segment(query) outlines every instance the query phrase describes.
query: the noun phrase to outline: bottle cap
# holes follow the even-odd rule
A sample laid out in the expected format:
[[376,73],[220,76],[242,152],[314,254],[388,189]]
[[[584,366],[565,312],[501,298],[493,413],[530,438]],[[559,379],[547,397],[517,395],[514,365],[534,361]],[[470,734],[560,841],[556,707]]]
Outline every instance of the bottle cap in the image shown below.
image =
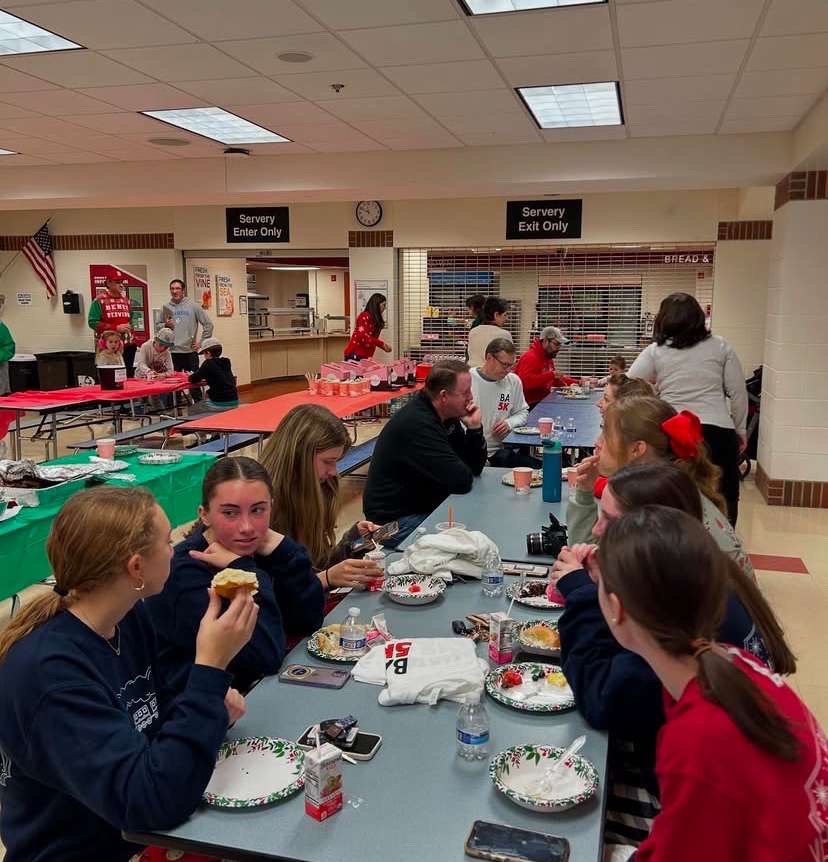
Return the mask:
[[356,607],[353,607],[349,608],[349,614],[352,616],[359,616],[360,614],[360,609]]

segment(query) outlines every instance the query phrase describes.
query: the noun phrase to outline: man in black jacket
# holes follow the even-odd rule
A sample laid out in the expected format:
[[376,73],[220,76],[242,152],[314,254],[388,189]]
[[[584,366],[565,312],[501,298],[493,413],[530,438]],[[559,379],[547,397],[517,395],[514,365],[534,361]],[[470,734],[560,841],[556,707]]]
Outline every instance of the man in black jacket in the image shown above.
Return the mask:
[[392,539],[394,545],[402,541],[435,509],[451,494],[466,493],[471,489],[474,476],[480,475],[487,458],[480,408],[473,402],[469,369],[465,363],[447,359],[434,365],[421,392],[391,418],[379,436],[371,461],[363,500],[366,518],[380,525],[395,520],[400,521],[400,531]]

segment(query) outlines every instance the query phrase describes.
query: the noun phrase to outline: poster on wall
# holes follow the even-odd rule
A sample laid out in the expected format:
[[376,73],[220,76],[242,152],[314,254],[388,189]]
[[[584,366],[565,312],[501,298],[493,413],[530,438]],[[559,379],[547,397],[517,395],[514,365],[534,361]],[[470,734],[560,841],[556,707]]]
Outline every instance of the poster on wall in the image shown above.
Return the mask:
[[202,308],[206,310],[210,309],[212,305],[212,293],[210,273],[208,268],[200,265],[194,265],[192,269],[195,295],[192,297],[195,302],[200,302]]
[[242,316],[247,316],[248,312],[248,297],[245,295],[239,295],[239,314]]
[[368,299],[375,293],[379,293],[388,298],[388,280],[355,280],[355,301],[356,315],[365,310]]
[[234,301],[232,285],[232,280],[228,275],[218,274],[215,276],[216,294],[216,314],[220,317],[229,317],[233,315],[234,311]]
[[91,297],[93,300],[106,293],[106,282],[108,278],[118,280],[121,284],[124,295],[128,298],[132,314],[132,342],[139,347],[150,338],[147,266],[142,264],[128,264],[116,266],[111,264],[91,264],[89,268]]

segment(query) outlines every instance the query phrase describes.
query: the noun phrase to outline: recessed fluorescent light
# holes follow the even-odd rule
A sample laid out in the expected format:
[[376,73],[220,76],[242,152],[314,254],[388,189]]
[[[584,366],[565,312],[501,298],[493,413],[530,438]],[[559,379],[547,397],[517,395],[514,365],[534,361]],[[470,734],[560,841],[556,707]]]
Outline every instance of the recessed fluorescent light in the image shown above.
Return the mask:
[[532,10],[570,6],[606,4],[607,0],[460,0],[466,9],[467,15],[479,15]]
[[554,85],[538,87],[520,87],[517,91],[529,109],[541,129],[623,125],[619,90],[617,82],[601,82],[564,85]]
[[0,156],[5,155],[7,155],[18,154],[14,151],[9,151],[4,149],[0,149]]
[[224,144],[282,143],[291,141],[286,138],[218,107],[152,111],[140,112],[169,124]]
[[7,12],[0,10],[0,56],[4,55],[23,54],[64,50],[83,47],[66,39]]

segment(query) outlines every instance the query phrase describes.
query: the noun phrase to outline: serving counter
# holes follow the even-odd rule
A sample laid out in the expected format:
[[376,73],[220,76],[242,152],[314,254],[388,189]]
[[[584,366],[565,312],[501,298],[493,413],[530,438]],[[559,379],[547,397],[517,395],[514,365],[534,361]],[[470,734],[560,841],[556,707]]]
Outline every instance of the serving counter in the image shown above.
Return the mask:
[[333,361],[341,361],[350,336],[346,334],[334,333],[330,334],[288,334],[254,339],[250,339],[250,359],[251,381],[255,382],[284,377],[303,376],[306,372],[317,373],[322,363]]

